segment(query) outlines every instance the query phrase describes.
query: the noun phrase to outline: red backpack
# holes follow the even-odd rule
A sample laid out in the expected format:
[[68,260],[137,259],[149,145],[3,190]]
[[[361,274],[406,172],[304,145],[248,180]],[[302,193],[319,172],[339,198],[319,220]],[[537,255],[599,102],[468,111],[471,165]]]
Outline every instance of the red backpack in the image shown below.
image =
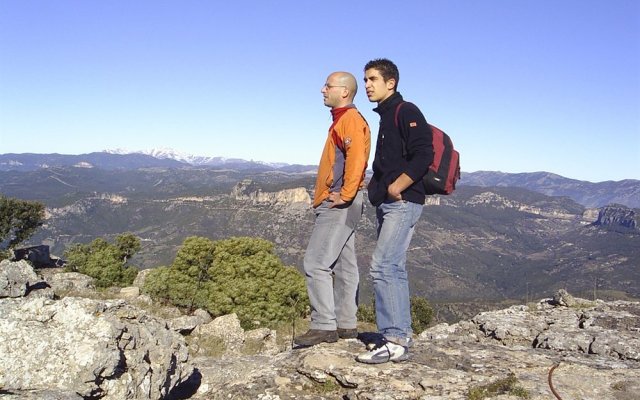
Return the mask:
[[[432,130],[434,155],[434,159],[423,179],[425,194],[430,195],[436,194],[449,195],[455,190],[456,183],[460,178],[459,152],[454,149],[451,139],[448,135],[438,128],[429,124]],[[395,116],[395,124],[398,128],[398,117],[399,111],[404,102],[402,102],[396,107]],[[403,146],[403,155],[406,155],[406,145],[404,137],[401,135]]]

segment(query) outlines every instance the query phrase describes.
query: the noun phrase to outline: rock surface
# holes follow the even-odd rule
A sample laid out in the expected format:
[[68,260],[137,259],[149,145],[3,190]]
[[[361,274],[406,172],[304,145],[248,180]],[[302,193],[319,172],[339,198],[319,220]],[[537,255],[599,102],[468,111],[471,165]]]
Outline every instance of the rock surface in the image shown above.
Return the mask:
[[81,292],[95,289],[92,278],[86,275],[76,272],[60,272],[62,273],[52,274],[51,276],[47,281],[56,293],[66,292],[83,293]]
[[92,397],[110,399],[159,399],[192,374],[187,362],[188,351],[183,338],[167,329],[165,323],[147,316],[140,310],[128,305],[123,301],[105,301],[68,297],[57,301],[40,298],[26,299],[0,299],[0,330],[3,336],[0,346],[1,361],[0,366],[0,386],[9,391],[57,389],[76,393],[86,398]]
[[23,260],[16,262],[11,262],[7,260],[0,261],[0,298],[5,297],[21,297],[26,295],[32,286],[36,285],[40,280],[28,262]]
[[[37,294],[40,290],[32,288],[22,297],[0,298],[0,398],[25,400],[132,399],[251,399],[444,400],[477,398],[502,400],[531,399],[632,400],[640,397],[640,301],[593,302],[573,297],[564,290],[535,304],[481,313],[470,320],[434,326],[416,337],[407,362],[376,365],[359,364],[354,360],[375,334],[363,332],[357,338],[306,348],[291,349],[287,344],[278,344],[275,331],[265,328],[244,332],[234,314],[212,319],[203,309],[186,317],[170,312],[168,319],[152,316],[125,299],[99,300],[77,297],[64,297],[58,300]],[[34,278],[25,271],[26,282]],[[81,276],[70,280],[84,282]],[[69,286],[62,284],[59,289],[68,290]],[[82,282],[83,293],[89,285]]]
[[[365,349],[362,341],[354,339],[283,352],[271,357],[259,356],[229,359],[213,363],[205,357],[193,360],[202,377],[198,390],[193,398],[204,399],[238,398],[243,399],[413,399],[434,400],[467,399],[471,390],[487,390],[487,399],[553,399],[549,376],[555,391],[564,399],[601,400],[636,400],[640,391],[640,302],[582,302],[580,307],[572,308],[553,305],[551,300],[545,300],[533,307],[515,306],[505,310],[482,313],[472,320],[451,325],[441,324],[421,333],[411,350],[410,361],[370,366],[357,363],[353,357]],[[491,385],[508,379],[511,375],[514,379],[512,390],[491,392]],[[361,334],[360,339],[366,340],[367,335]]]
[[192,374],[193,369],[188,363],[188,350],[183,337],[168,329],[166,322],[149,316],[142,310],[128,304],[123,300],[104,301],[75,297],[65,297],[59,300],[30,295],[26,297],[0,299],[0,330],[2,337],[0,344],[0,395],[26,399],[31,398],[72,399],[78,398],[131,399],[161,399]]

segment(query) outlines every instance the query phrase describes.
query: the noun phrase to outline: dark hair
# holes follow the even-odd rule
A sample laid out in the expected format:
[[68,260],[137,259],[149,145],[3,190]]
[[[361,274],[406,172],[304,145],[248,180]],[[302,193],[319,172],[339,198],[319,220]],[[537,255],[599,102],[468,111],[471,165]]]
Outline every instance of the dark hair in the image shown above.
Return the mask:
[[397,90],[398,85],[399,81],[399,72],[397,66],[391,61],[384,58],[380,58],[369,61],[365,66],[364,69],[365,72],[370,69],[375,69],[379,71],[385,82],[386,82],[390,79],[394,79],[396,83],[394,90],[398,91]]

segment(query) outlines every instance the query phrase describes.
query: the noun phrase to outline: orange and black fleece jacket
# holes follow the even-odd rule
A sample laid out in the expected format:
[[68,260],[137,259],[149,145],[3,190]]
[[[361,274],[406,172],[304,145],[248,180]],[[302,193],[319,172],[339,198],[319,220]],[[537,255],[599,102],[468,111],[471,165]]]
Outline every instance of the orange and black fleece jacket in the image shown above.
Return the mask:
[[351,201],[360,189],[364,187],[364,181],[370,150],[370,130],[366,121],[354,106],[331,109],[333,122],[329,130],[319,165],[315,189],[313,208],[317,207],[329,197],[329,193],[333,191],[339,191],[341,199],[347,202]]

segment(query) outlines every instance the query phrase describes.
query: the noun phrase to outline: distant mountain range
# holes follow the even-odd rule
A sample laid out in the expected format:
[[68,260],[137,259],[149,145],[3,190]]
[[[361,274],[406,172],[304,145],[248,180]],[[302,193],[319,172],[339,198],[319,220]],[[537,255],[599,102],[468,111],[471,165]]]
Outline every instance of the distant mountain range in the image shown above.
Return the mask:
[[262,171],[277,170],[285,172],[316,172],[316,165],[293,165],[282,163],[269,163],[231,158],[195,156],[182,154],[169,149],[155,149],[144,152],[130,152],[120,149],[76,155],[58,154],[12,153],[0,154],[0,171],[31,171],[43,168],[60,167],[96,168],[109,170],[151,168],[173,168],[206,167],[235,169],[243,171]]
[[460,183],[464,185],[487,187],[517,187],[531,190],[551,196],[566,196],[587,207],[599,207],[611,204],[619,204],[634,208],[640,208],[640,180],[629,179],[620,181],[608,181],[595,183],[566,178],[559,175],[546,172],[522,173],[509,173],[486,171],[480,171],[464,174]]
[[[195,156],[183,154],[170,149],[154,149],[147,151],[132,152],[120,149],[77,155],[20,153],[0,154],[0,171],[34,171],[45,168],[63,167],[92,168],[107,170],[132,170],[150,168],[200,168],[225,169],[255,173],[273,171],[285,173],[300,173],[315,174],[317,165],[292,165],[284,163],[269,163],[232,158]],[[609,181],[596,183],[571,179],[547,172],[521,173],[507,173],[491,171],[479,171],[477,172],[463,172],[459,185],[464,186],[499,187],[515,187],[524,188],[551,196],[565,196],[587,207],[600,207],[611,204],[619,204],[634,208],[640,208],[640,180],[629,179],[620,181]]]

